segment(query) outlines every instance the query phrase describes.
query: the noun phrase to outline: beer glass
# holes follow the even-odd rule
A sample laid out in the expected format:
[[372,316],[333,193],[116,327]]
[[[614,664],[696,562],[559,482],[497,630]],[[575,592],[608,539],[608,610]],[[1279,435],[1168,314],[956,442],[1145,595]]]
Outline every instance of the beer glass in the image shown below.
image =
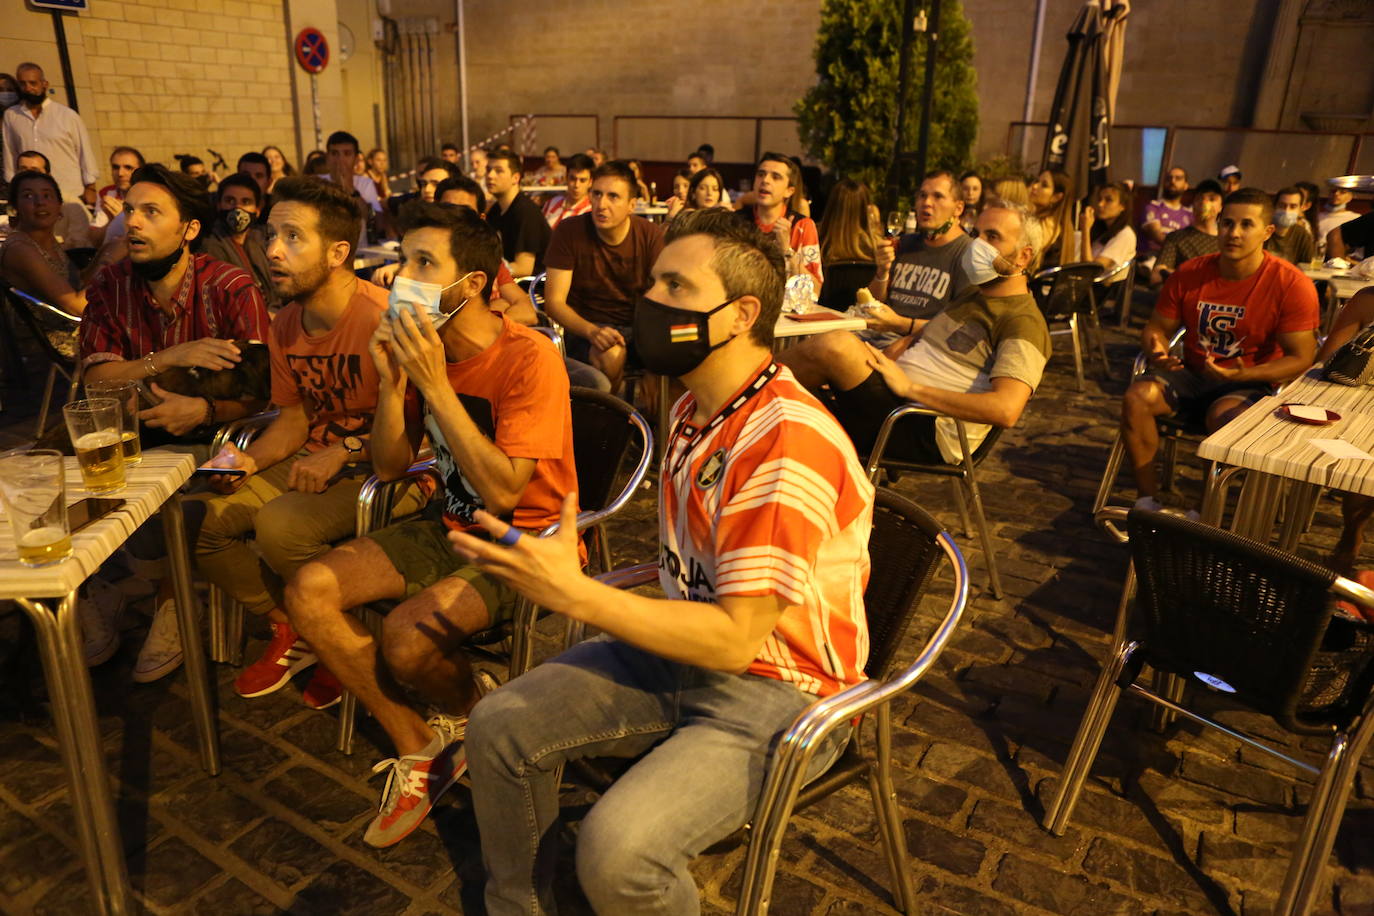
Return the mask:
[[63,456],[55,450],[31,450],[0,455],[0,499],[9,517],[20,562],[26,566],[37,567],[64,560],[72,554],[65,495]]
[[120,403],[112,398],[95,398],[71,402],[64,406],[63,411],[85,487],[92,495],[101,495],[114,492],[122,488],[125,482],[125,471],[122,440],[122,417]]
[[138,383],[130,380],[105,380],[85,383],[85,390],[88,398],[113,398],[121,404],[121,445],[125,466],[136,466],[141,460],[141,451],[138,412],[139,408]]

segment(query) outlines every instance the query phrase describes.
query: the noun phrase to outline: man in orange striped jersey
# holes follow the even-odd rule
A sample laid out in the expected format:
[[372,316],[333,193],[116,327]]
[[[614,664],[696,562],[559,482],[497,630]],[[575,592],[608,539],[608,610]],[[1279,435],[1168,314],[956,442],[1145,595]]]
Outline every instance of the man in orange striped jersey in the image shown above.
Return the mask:
[[[776,242],[727,211],[707,209],[676,220],[652,271],[653,285],[635,309],[635,341],[647,370],[682,380],[689,392],[674,406],[661,479],[659,577],[666,600],[617,591],[581,575],[573,530],[575,501],[564,502],[562,532],[551,539],[523,537],[490,515],[479,518],[495,542],[453,534],[455,549],[543,606],[588,624],[603,632],[485,697],[471,713],[466,748],[487,873],[486,906],[492,915],[551,911],[559,766],[580,756],[643,756],[595,804],[578,831],[577,870],[584,891],[597,912],[696,912],[697,891],[687,866],[694,855],[742,825],[754,810],[772,743],[806,705],[861,681],[869,645],[862,600],[869,570],[868,545],[874,493],[842,428],[770,353],[781,304],[784,272]],[[849,736],[836,734],[814,759],[812,776],[824,770]]]

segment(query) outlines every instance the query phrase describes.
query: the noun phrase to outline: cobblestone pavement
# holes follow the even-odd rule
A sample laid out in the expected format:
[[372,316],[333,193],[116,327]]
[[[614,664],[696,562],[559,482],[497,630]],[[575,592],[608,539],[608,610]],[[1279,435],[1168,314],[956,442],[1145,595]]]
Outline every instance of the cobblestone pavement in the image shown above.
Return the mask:
[[[1071,360],[1061,352],[1021,426],[1009,433],[981,474],[1007,595],[998,601],[986,594],[982,555],[973,539],[958,537],[974,571],[975,594],[960,632],[930,677],[897,706],[896,780],[913,869],[926,912],[975,914],[1264,913],[1271,911],[1310,788],[1309,779],[1185,723],[1160,736],[1148,729],[1141,703],[1123,701],[1069,832],[1055,839],[1038,825],[1102,659],[1125,565],[1124,553],[1093,530],[1087,515],[1111,435],[1121,382],[1091,378],[1085,395],[1074,391]],[[466,787],[452,791],[425,828],[391,850],[374,851],[360,842],[381,785],[368,779],[373,761],[390,754],[370,721],[362,724],[352,757],[334,751],[335,716],[302,707],[298,683],[270,697],[245,702],[231,691],[234,668],[216,668],[225,771],[210,779],[199,770],[183,675],[145,686],[132,685],[129,674],[147,618],[141,605],[124,617],[127,640],[115,660],[92,672],[136,897],[152,913],[481,913],[477,839]],[[0,615],[1,692],[0,696],[0,910],[15,913],[84,913],[90,898],[77,857],[61,763],[44,709],[24,704],[25,684],[41,697],[29,649],[14,650],[20,619]],[[855,787],[796,817],[785,841],[773,912],[834,916],[892,911],[889,882],[867,793]],[[1374,914],[1374,769],[1360,772],[1319,902],[1322,913]],[[729,912],[740,877],[742,850],[704,855],[695,867],[707,913]],[[655,537],[653,495],[645,492],[613,528],[613,546],[622,563],[650,558]],[[954,527],[953,504],[943,483],[905,479],[896,484]],[[1307,551],[1319,557],[1337,520],[1333,502],[1325,501]],[[1293,746],[1270,722],[1234,712],[1223,717]],[[587,911],[567,868],[561,894],[566,913]],[[1123,367],[1131,352],[1127,336],[1113,333],[1113,357]],[[36,397],[8,388],[5,406]],[[253,632],[246,656],[255,658],[264,633]],[[1184,496],[1198,494],[1196,473],[1182,482]],[[547,621],[543,652],[550,648],[555,621]],[[0,448],[23,432],[11,427]],[[1316,761],[1315,743],[1300,753]]]

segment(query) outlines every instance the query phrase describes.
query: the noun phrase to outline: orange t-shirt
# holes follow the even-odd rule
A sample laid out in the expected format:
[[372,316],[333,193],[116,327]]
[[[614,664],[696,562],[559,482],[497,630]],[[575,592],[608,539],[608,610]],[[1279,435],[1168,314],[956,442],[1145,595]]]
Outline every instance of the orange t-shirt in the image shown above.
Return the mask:
[[346,309],[336,325],[325,334],[309,336],[303,326],[303,306],[294,302],[282,309],[269,327],[273,403],[283,408],[304,404],[310,425],[306,448],[312,452],[325,448],[349,435],[365,436],[370,430],[376,406],[379,379],[367,346],[387,306],[389,291],[368,282],[359,281]]
[[[535,469],[509,520],[516,528],[537,531],[558,520],[564,495],[577,489],[568,376],[558,352],[544,336],[499,315],[503,327],[497,340],[482,352],[461,362],[446,364],[448,380],[475,424],[507,457],[536,459]],[[430,439],[445,487],[444,522],[452,529],[463,529],[475,526],[474,511],[485,508],[483,499],[465,477],[436,420],[413,385],[406,392],[406,428],[415,429],[421,422]]]

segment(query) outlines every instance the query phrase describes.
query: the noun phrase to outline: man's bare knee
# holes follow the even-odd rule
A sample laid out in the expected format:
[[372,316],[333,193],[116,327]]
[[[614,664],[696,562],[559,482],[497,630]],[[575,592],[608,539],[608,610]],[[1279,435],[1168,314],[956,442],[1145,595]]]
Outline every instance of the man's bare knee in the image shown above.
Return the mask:
[[1168,412],[1168,406],[1161,386],[1156,382],[1134,382],[1127,390],[1123,398],[1123,416],[1129,420],[1132,416],[1147,414],[1151,416],[1158,416]]
[[325,562],[318,560],[308,563],[299,569],[287,585],[285,593],[286,612],[293,626],[299,631],[331,615],[336,615],[341,612],[341,589],[335,570]]

